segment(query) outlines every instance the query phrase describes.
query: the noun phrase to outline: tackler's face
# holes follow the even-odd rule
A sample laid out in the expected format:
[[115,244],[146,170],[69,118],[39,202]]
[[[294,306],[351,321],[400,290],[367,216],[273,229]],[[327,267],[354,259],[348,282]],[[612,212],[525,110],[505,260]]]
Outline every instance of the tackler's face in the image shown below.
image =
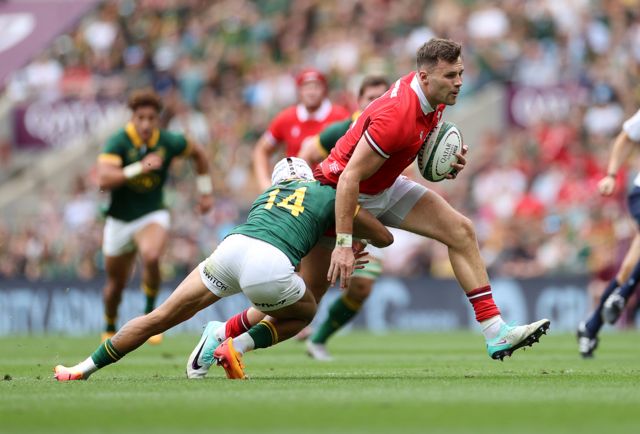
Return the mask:
[[420,82],[427,98],[432,105],[444,104],[453,106],[456,102],[463,83],[463,76],[464,68],[462,59],[460,56],[455,62],[451,63],[440,59],[437,64],[430,68],[423,66],[418,72]]
[[140,106],[132,113],[132,123],[133,123],[137,133],[144,142],[147,142],[151,138],[153,131],[159,127],[159,114],[155,107],[151,106]]

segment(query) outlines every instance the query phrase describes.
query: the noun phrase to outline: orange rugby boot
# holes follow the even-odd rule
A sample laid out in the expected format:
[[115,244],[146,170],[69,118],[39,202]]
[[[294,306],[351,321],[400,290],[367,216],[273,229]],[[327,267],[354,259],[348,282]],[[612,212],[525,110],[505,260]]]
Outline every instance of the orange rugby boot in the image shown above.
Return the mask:
[[68,381],[85,380],[85,379],[82,373],[78,371],[73,371],[69,368],[62,365],[57,365],[54,369],[54,377],[56,380],[61,382]]
[[226,373],[228,379],[245,379],[247,378],[244,372],[244,366],[242,363],[242,355],[236,351],[233,346],[233,338],[227,338],[224,342],[217,347],[214,353],[214,358],[216,361],[218,366],[222,366]]

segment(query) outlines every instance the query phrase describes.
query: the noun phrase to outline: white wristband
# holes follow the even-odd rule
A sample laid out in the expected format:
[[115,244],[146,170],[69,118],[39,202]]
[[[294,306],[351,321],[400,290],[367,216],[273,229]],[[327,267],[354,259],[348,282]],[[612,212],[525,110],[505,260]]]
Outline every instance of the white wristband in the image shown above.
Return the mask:
[[336,237],[336,247],[352,247],[352,234],[342,233],[338,233]]
[[137,176],[141,174],[143,170],[143,166],[141,162],[139,161],[128,165],[123,168],[123,173],[125,177],[125,178],[130,179]]
[[197,175],[196,182],[196,186],[199,193],[203,195],[207,195],[213,193],[213,187],[211,177],[207,174]]

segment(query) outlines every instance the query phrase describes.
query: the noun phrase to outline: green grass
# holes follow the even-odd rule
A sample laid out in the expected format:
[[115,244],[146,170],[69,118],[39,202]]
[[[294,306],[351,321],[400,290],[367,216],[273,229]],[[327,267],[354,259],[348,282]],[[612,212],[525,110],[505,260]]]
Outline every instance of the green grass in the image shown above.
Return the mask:
[[491,361],[484,352],[480,335],[469,333],[376,335],[355,333],[333,339],[330,347],[337,359],[334,363],[318,363],[306,358],[300,342],[287,342],[269,350],[249,354],[244,358],[251,381],[228,381],[220,368],[214,368],[205,381],[189,381],[184,378],[184,363],[198,336],[168,336],[160,347],[145,346],[117,363],[95,374],[88,382],[56,383],[52,378],[52,367],[57,363],[74,364],[89,355],[97,345],[96,338],[22,337],[0,339],[0,398],[0,433],[103,433],[160,433],[177,432],[200,433],[449,433],[625,433],[638,432],[640,397],[640,333],[605,334],[595,360],[580,360],[573,335],[543,336],[542,343],[503,362]]

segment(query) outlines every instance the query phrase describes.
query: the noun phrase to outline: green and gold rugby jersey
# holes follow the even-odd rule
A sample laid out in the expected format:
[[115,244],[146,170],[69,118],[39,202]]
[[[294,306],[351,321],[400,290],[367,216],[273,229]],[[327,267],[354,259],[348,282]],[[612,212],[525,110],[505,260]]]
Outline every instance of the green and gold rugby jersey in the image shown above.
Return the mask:
[[163,187],[168,175],[168,170],[173,159],[178,156],[188,156],[191,150],[189,143],[183,135],[163,130],[155,130],[148,143],[143,143],[132,123],[128,123],[125,127],[109,138],[98,158],[99,161],[119,164],[123,167],[141,160],[148,154],[152,152],[162,157],[163,163],[161,169],[147,173],[142,174],[127,180],[125,184],[111,190],[111,201],[106,215],[124,221],[131,221],[154,211],[165,208],[163,193]]
[[295,179],[286,181],[271,187],[258,197],[252,206],[246,223],[238,226],[232,230],[229,234],[241,234],[264,241],[274,246],[286,254],[294,266],[311,250],[328,228],[333,226],[335,221],[334,212],[336,190],[329,186],[321,185],[318,181]]

